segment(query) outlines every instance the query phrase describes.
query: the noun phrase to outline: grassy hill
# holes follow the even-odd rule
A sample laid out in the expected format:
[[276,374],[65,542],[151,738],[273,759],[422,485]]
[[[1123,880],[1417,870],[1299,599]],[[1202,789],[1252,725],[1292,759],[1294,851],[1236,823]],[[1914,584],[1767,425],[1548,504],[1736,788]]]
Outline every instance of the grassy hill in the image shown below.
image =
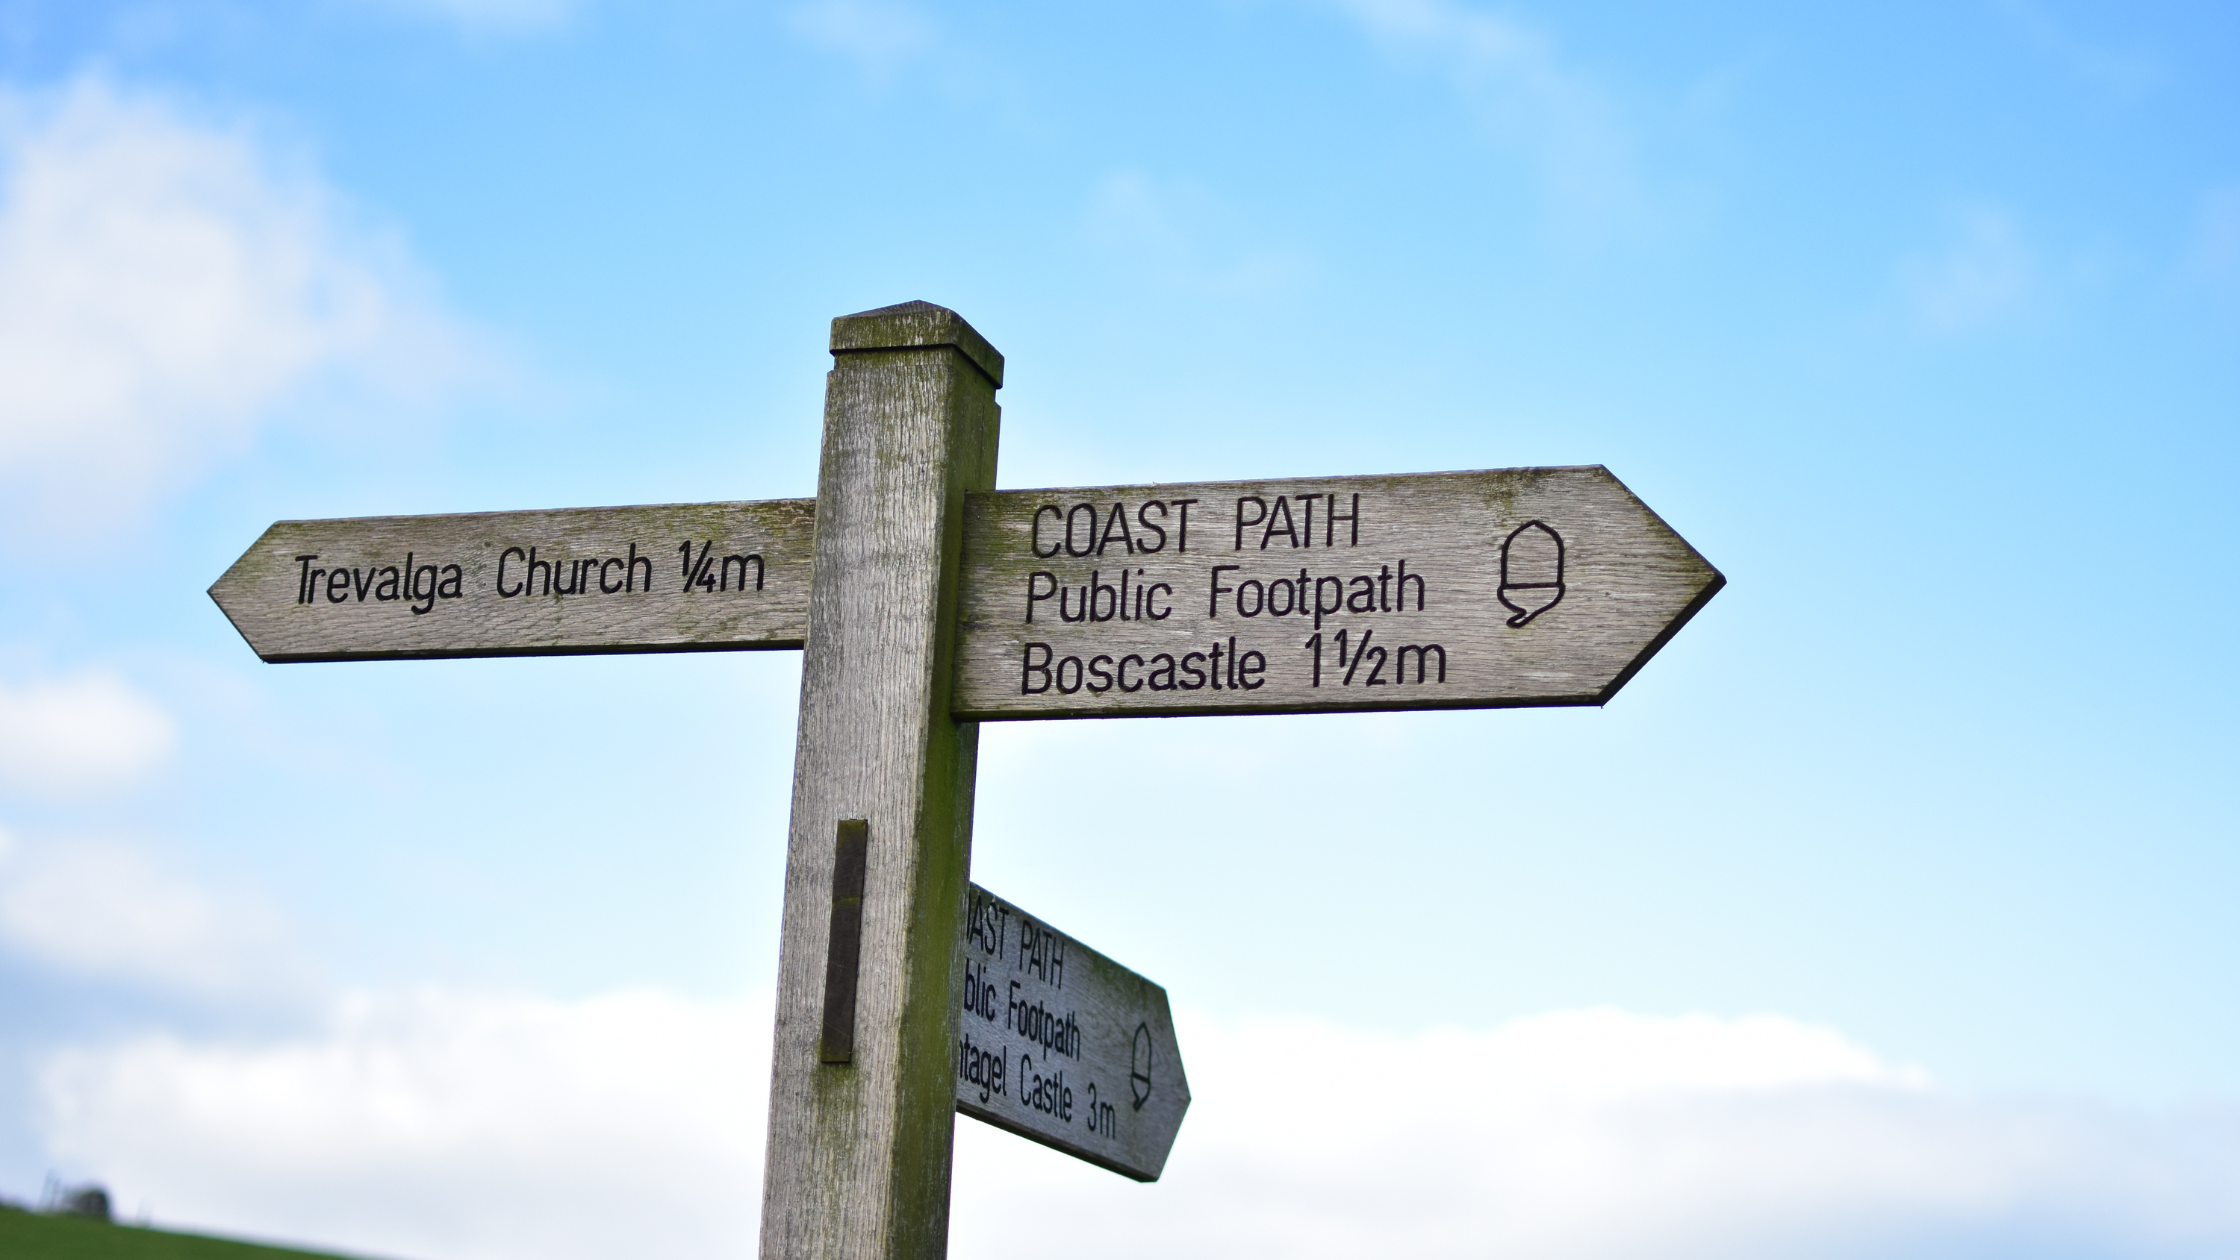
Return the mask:
[[337,1260],[329,1255],[62,1216],[48,1216],[0,1206],[0,1256],[10,1260]]

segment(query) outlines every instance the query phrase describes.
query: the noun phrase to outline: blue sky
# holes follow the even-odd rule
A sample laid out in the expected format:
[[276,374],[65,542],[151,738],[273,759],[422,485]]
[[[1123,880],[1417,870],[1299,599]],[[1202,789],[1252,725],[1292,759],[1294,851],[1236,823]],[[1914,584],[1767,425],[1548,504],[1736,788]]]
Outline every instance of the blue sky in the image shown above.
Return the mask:
[[[988,1186],[1040,1184],[1045,1212],[1123,1210],[1163,1246],[1352,1255],[1402,1236],[1421,1254],[1595,1255],[2223,1255],[2240,1243],[2240,927],[2232,650],[2240,549],[2240,19],[2220,5],[1529,6],[1445,0],[1252,0],[1065,6],[457,0],[0,4],[0,1005],[0,1196],[31,1197],[47,1172],[100,1178],[155,1219],[423,1258],[564,1254],[661,1217],[646,1254],[717,1255],[751,1235],[797,669],[789,654],[264,667],[201,592],[272,519],[809,495],[832,316],[919,297],[958,309],[1008,356],[1000,483],[1011,487],[1605,463],[1727,574],[1730,585],[1607,709],[1002,725],[985,732],[974,876],[1170,988],[1198,1100],[1162,1184],[1142,1189],[961,1123],[956,1253],[982,1254],[1019,1210]],[[1284,1128],[1334,1060],[1417,1065],[1457,1091],[1446,1112],[1365,1087],[1310,1131]],[[1374,1177],[1430,1150],[1473,1179],[1428,1210]],[[1598,1150],[1554,1182],[1533,1151]]]

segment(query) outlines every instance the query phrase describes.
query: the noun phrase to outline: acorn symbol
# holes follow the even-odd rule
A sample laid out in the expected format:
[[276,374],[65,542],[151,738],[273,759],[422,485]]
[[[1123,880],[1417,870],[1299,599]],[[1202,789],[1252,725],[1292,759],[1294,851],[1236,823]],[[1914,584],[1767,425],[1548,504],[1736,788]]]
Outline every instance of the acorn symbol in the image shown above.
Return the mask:
[[1508,536],[1503,545],[1498,600],[1515,614],[1505,622],[1510,628],[1521,628],[1560,602],[1564,594],[1564,543],[1556,531],[1541,521],[1534,520],[1521,525]]
[[1130,1085],[1133,1109],[1139,1112],[1148,1100],[1152,1089],[1152,1077],[1153,1037],[1146,1023],[1140,1023],[1131,1043]]

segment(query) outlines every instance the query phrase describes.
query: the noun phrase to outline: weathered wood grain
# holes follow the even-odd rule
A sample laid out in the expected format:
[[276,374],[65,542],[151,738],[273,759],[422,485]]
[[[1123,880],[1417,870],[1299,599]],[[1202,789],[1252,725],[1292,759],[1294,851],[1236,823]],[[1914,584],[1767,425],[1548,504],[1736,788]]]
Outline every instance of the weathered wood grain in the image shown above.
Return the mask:
[[[950,1065],[957,1024],[952,973],[966,890],[978,727],[951,720],[952,644],[965,493],[993,485],[1001,359],[953,312],[915,303],[836,320],[828,388],[783,915],[761,1241],[766,1260],[925,1260],[945,1254],[955,1099]],[[844,1065],[819,1061],[838,823],[855,818],[867,826],[852,1053]]]
[[1295,480],[996,492],[971,496],[966,509],[966,554],[954,712],[971,720],[1603,704],[1723,585],[1723,577],[1602,466]]
[[798,648],[806,637],[815,499],[277,522],[210,589],[209,593],[261,658],[270,662]]
[[958,1111],[1142,1182],[1158,1179],[1191,1099],[1164,989],[973,884],[958,948],[956,1007],[961,1024],[954,1053]]

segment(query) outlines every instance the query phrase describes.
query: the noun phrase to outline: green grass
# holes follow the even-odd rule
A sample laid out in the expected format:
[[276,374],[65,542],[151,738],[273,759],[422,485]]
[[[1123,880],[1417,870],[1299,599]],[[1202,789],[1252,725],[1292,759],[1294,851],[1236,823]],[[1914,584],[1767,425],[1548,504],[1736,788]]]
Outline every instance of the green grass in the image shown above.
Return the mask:
[[330,1255],[76,1218],[47,1216],[0,1206],[0,1256],[8,1260],[336,1260]]

